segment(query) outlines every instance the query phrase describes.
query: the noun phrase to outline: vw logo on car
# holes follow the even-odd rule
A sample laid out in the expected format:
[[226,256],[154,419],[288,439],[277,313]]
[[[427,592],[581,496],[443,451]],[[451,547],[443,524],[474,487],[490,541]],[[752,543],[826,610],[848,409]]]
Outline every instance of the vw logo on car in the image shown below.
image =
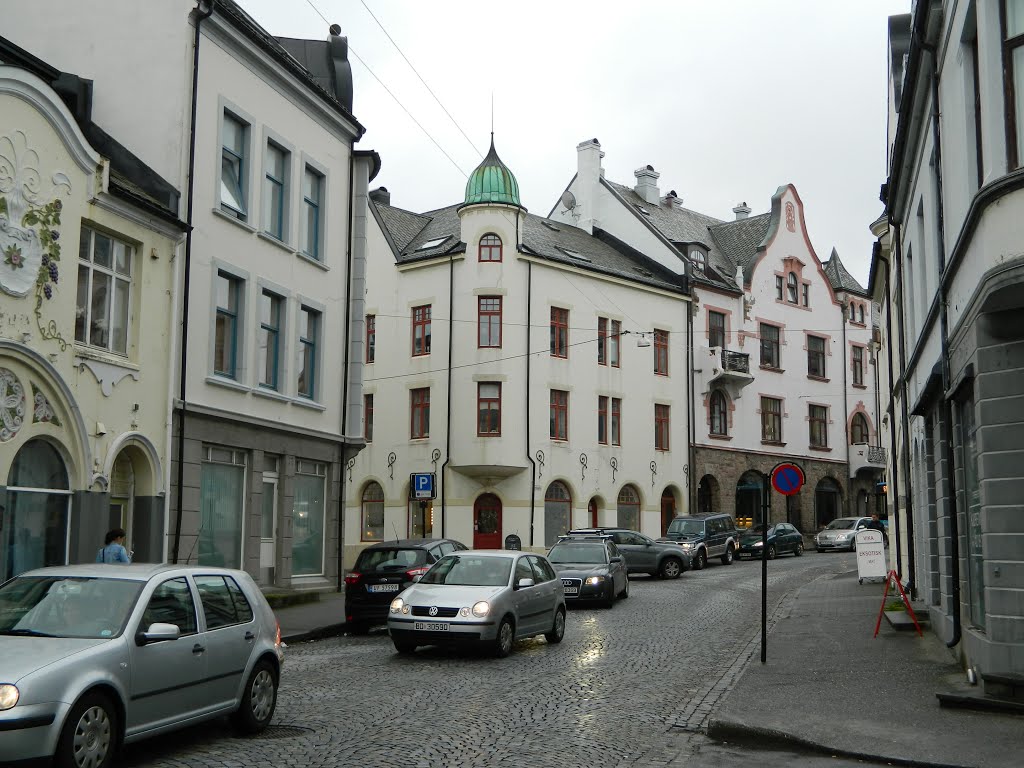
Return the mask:
[[428,614],[433,617],[438,615],[438,608],[435,606],[431,606],[428,611]]

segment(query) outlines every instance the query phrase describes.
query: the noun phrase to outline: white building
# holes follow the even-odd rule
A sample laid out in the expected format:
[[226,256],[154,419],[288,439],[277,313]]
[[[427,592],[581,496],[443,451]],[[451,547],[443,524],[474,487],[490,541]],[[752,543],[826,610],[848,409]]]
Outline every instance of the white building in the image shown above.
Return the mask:
[[91,84],[72,73],[62,72],[6,39],[0,38],[0,469],[0,581],[35,567],[93,561],[108,529],[125,527],[137,560],[159,562],[163,559],[164,519],[171,436],[167,407],[173,345],[167,318],[173,313],[175,261],[186,227],[177,217],[178,191],[103,130],[111,125],[94,116]]
[[1024,273],[1019,221],[1024,208],[1024,113],[1019,95],[1024,87],[1024,3],[1012,0],[964,4],[916,2],[910,15],[890,17],[888,179],[884,194],[887,220],[874,223],[878,239],[870,286],[885,315],[886,405],[892,451],[887,472],[892,517],[901,532],[896,565],[929,610],[935,630],[985,682],[986,691],[1001,693],[996,676],[1024,673],[1024,518],[1021,514],[1024,480],[1020,467],[1024,449]]
[[[686,487],[688,416],[687,300],[683,265],[663,265],[635,249],[529,213],[520,205],[517,181],[491,147],[491,152],[468,180],[464,202],[419,215],[393,207],[386,189],[373,192],[375,223],[368,229],[367,324],[364,424],[366,447],[351,463],[345,519],[346,563],[369,542],[395,537],[446,536],[476,547],[502,547],[506,535],[518,535],[524,547],[543,549],[571,526],[620,525],[658,536],[665,518],[688,510]],[[437,499],[422,505],[410,497],[410,473],[437,473]]]
[[94,0],[76,3],[43,0],[4,19],[8,35],[64,67],[74,67],[95,81],[95,112],[140,157],[182,188],[181,215],[193,228],[176,262],[179,298],[173,311],[159,310],[176,331],[174,383],[174,463],[166,482],[174,490],[167,509],[167,559],[246,568],[265,585],[326,588],[338,582],[340,553],[339,504],[343,467],[363,442],[347,433],[347,423],[359,435],[361,358],[350,360],[347,306],[362,298],[361,280],[367,185],[377,165],[376,155],[352,149],[364,130],[352,115],[352,86],[346,43],[335,26],[322,41],[276,39],[256,24],[233,0],[197,4],[184,0],[125,6]]
[[727,511],[743,522],[759,521],[763,514],[765,476],[778,462],[795,462],[803,469],[807,484],[799,494],[785,498],[770,490],[770,520],[788,520],[808,534],[844,514],[866,514],[874,509],[876,482],[885,461],[877,430],[877,392],[871,347],[871,306],[866,290],[847,272],[834,249],[828,262],[820,262],[806,231],[801,200],[792,184],[778,188],[768,213],[753,216],[745,202],[733,209],[735,218],[728,222],[687,209],[674,189],[663,196],[658,186],[659,175],[650,165],[638,168],[633,188],[605,179],[600,145],[595,138],[578,145],[578,171],[550,215],[555,220],[636,249],[672,270],[689,269],[693,314],[691,427],[693,506],[700,511]]

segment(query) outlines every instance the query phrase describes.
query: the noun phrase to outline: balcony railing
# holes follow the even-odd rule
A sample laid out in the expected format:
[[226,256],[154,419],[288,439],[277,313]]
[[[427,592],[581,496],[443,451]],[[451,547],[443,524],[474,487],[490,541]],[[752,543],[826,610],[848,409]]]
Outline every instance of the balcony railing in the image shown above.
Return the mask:
[[869,470],[876,472],[885,468],[887,457],[887,453],[885,447],[869,445],[864,443],[855,443],[850,446],[849,463],[850,477],[854,478],[861,470]]
[[722,349],[721,354],[722,367],[724,371],[743,373],[749,374],[749,355],[746,353],[740,353],[724,349]]
[[880,446],[868,446],[867,456],[868,462],[872,464],[885,464],[887,459],[887,452],[885,448]]

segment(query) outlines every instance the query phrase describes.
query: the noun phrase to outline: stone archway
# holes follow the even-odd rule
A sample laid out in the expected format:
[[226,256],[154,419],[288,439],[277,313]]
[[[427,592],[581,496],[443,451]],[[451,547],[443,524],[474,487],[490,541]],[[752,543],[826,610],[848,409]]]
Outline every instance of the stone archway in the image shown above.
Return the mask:
[[741,527],[749,527],[757,525],[763,522],[764,508],[764,481],[760,473],[749,470],[740,477],[736,487],[736,524]]
[[842,492],[840,484],[830,477],[824,477],[818,483],[815,489],[815,523],[818,530],[827,526],[829,522],[843,515],[843,509]]
[[721,511],[720,485],[716,477],[710,474],[706,474],[699,481],[697,492],[697,512],[700,514],[710,514]]

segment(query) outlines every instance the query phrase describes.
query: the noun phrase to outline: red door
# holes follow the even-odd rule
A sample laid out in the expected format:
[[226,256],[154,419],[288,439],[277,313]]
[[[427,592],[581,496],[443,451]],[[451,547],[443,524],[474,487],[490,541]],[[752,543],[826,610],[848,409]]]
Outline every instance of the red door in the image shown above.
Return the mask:
[[661,501],[662,521],[662,536],[666,535],[668,527],[675,515],[675,499],[670,489],[666,489],[663,493]]
[[500,499],[492,494],[486,494],[479,497],[474,504],[474,526],[473,549],[502,549],[502,509]]
[[596,498],[592,498],[588,504],[589,521],[590,527],[594,528],[598,527],[598,507]]

